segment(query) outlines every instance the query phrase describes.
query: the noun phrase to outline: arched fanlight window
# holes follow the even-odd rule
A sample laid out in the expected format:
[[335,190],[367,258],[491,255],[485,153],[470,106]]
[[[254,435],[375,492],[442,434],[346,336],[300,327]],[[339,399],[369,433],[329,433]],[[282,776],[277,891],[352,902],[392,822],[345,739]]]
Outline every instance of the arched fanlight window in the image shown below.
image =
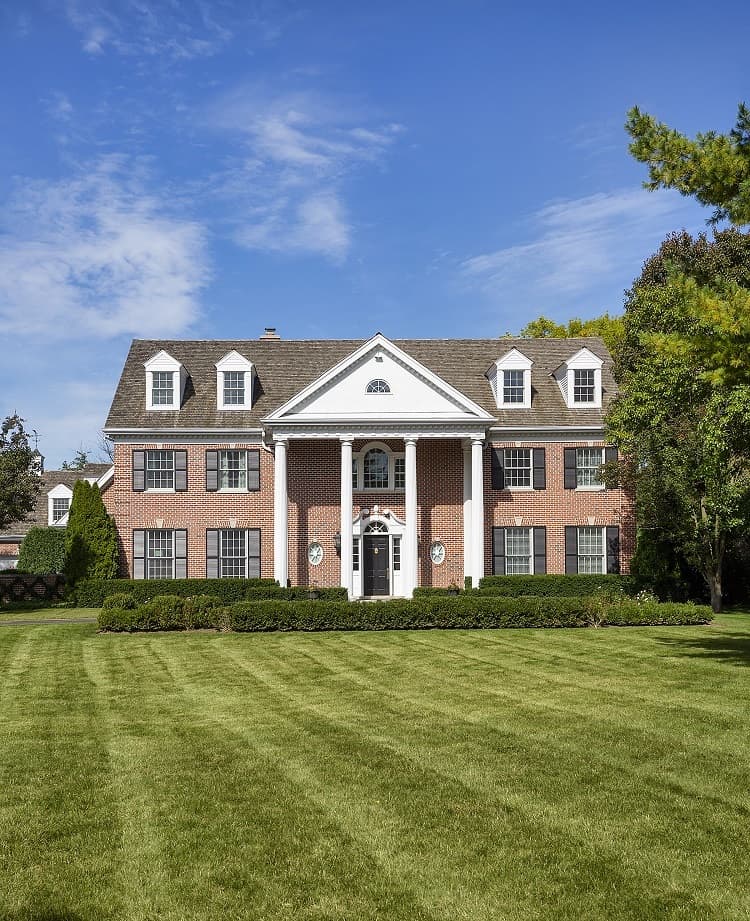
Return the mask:
[[384,379],[374,379],[367,384],[366,393],[371,394],[383,394],[391,392],[389,384]]
[[364,469],[364,489],[387,489],[389,486],[388,454],[380,448],[372,448],[365,454],[363,467]]
[[384,522],[376,521],[369,524],[365,529],[365,533],[388,533],[388,529]]

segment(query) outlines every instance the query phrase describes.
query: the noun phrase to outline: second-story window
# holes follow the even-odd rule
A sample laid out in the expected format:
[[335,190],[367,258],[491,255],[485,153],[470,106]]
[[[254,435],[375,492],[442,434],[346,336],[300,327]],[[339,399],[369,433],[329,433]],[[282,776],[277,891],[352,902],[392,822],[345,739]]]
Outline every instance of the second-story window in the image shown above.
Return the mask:
[[595,373],[593,369],[575,369],[573,373],[574,394],[573,397],[575,403],[595,403]]
[[243,406],[245,403],[245,371],[225,371],[223,382],[223,402],[225,406]]
[[389,485],[388,456],[382,449],[374,448],[368,451],[364,458],[364,489],[387,489]]
[[532,486],[532,461],[530,449],[513,449],[504,450],[504,474],[505,486],[511,488],[526,488]]
[[166,450],[148,450],[146,454],[146,490],[169,490],[174,489],[175,481],[174,451]]
[[154,371],[152,374],[152,388],[151,401],[153,406],[171,406],[174,402],[174,372],[168,371]]
[[219,452],[219,488],[230,490],[247,490],[247,452],[243,450],[225,450]]
[[603,462],[603,449],[598,447],[592,448],[576,448],[576,485],[578,488],[595,487],[601,487],[602,485],[600,478],[600,469]]

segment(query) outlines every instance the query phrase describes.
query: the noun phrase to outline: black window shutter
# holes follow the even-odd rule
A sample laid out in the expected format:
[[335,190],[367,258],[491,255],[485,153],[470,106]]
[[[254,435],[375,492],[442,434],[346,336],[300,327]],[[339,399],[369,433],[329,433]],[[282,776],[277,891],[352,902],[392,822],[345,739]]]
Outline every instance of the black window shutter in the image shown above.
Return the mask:
[[247,578],[260,578],[261,554],[261,533],[260,529],[248,529],[246,538],[247,544]]
[[493,527],[492,532],[493,558],[493,575],[506,575],[505,544],[505,535],[506,529],[503,527]]
[[219,578],[219,530],[210,529],[206,531],[206,578]]
[[260,450],[247,450],[247,487],[248,491],[258,491],[260,488]]
[[544,448],[535,448],[533,451],[533,488],[536,490],[544,490],[546,487],[546,453]]
[[498,490],[504,489],[504,469],[503,462],[504,460],[503,449],[491,447],[491,480],[492,488]]
[[578,570],[578,553],[577,530],[577,526],[565,526],[565,574],[577,574]]
[[174,530],[174,579],[183,579],[187,578],[187,530],[183,529]]
[[546,574],[546,527],[533,527],[534,566],[533,574],[542,575]]
[[134,450],[132,453],[132,467],[133,491],[141,492],[145,490],[145,451],[141,450]]
[[145,530],[133,530],[133,579],[145,579]]
[[175,491],[187,491],[187,450],[175,450],[174,455],[175,483]]
[[606,528],[607,571],[607,573],[619,574],[620,570],[620,549],[619,526],[611,526]]
[[576,464],[576,448],[564,448],[564,489],[575,489],[577,485]]
[[206,450],[206,491],[218,491],[218,451],[212,450]]

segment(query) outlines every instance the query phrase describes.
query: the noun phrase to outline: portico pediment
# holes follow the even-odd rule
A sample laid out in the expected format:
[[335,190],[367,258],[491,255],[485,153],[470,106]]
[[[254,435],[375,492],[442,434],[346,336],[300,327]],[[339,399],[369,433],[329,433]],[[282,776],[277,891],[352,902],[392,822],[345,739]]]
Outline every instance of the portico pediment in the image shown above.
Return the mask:
[[463,422],[486,423],[493,420],[482,408],[382,335],[378,334],[264,419],[268,423],[294,423],[301,424],[354,422],[387,423],[410,422]]

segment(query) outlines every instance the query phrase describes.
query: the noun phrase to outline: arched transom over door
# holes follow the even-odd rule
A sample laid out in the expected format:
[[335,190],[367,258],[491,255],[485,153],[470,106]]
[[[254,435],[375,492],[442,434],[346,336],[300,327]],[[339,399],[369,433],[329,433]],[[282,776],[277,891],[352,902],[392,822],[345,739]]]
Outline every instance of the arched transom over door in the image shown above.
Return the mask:
[[386,596],[391,594],[391,554],[390,537],[386,524],[377,520],[368,525],[363,535],[363,594],[370,597],[377,596]]

